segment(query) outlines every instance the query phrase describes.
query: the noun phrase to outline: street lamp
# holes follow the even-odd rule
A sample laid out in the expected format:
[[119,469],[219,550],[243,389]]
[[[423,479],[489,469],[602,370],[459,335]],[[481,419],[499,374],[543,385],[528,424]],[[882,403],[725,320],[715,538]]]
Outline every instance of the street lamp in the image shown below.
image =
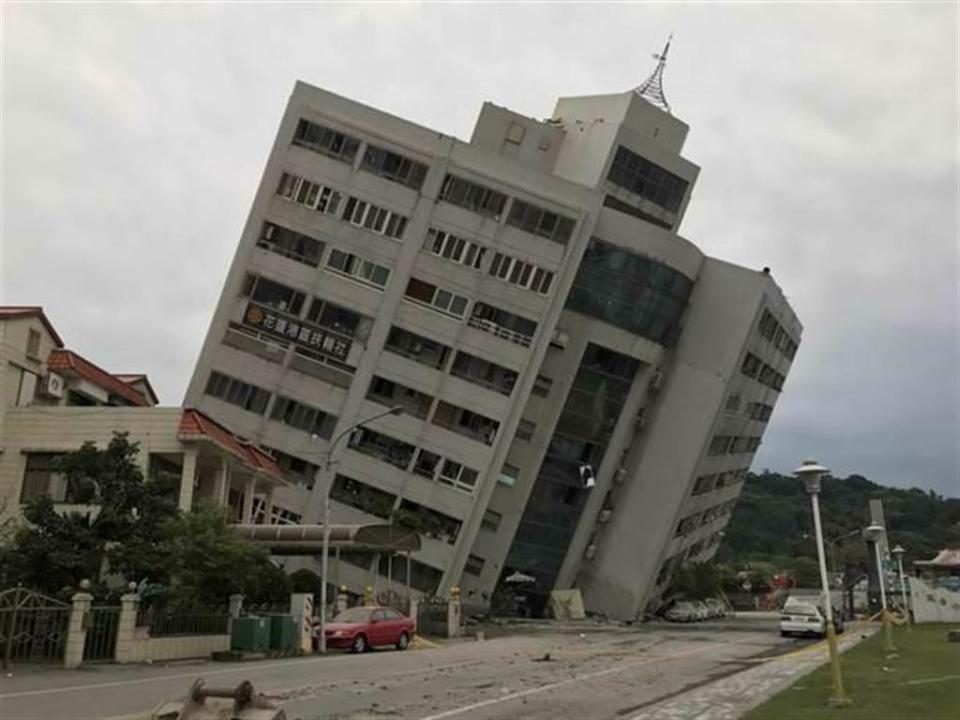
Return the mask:
[[902,562],[902,557],[906,552],[904,548],[899,544],[891,550],[892,554],[896,556],[898,564],[899,575],[904,614],[908,630],[909,632],[911,624],[909,607],[907,601],[907,595],[905,579]]
[[806,460],[793,473],[803,481],[811,500],[822,588],[825,598],[824,608],[828,646],[833,678],[833,695],[829,701],[832,706],[850,705],[851,700],[846,697],[843,686],[842,673],[836,639],[836,633],[833,618],[833,611],[826,566],[823,538],[821,526],[818,497],[821,487],[821,478],[829,473],[829,469],[812,460]]
[[380,418],[390,415],[398,416],[403,413],[403,406],[395,406],[388,410],[351,425],[333,439],[323,457],[323,463],[321,467],[323,495],[323,526],[321,572],[321,603],[319,638],[318,644],[320,653],[325,654],[327,649],[326,640],[327,586],[330,533],[330,493],[334,479],[332,472],[333,468],[332,457],[337,444],[344,438],[360,427]]
[[884,572],[883,570],[879,544],[884,535],[884,528],[877,524],[872,524],[863,530],[864,538],[874,544],[874,552],[881,595],[882,619],[885,638],[885,651],[893,653],[896,649],[893,644],[892,635],[892,627],[889,614],[886,596]]

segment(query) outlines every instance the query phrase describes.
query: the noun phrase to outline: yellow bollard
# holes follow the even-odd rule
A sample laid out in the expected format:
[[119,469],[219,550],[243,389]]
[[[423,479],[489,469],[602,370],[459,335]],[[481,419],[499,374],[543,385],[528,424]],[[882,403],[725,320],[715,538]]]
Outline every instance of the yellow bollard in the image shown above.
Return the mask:
[[364,606],[371,606],[375,605],[374,596],[374,591],[371,586],[367,586],[364,590]]
[[831,706],[839,707],[851,705],[852,701],[846,696],[843,684],[840,660],[835,629],[833,622],[828,622],[826,626],[828,648],[831,666],[833,682],[833,694],[828,701]]
[[890,613],[888,609],[884,608],[883,613],[883,628],[885,639],[885,652],[889,653],[896,652],[896,648],[893,643],[892,630],[892,623]]

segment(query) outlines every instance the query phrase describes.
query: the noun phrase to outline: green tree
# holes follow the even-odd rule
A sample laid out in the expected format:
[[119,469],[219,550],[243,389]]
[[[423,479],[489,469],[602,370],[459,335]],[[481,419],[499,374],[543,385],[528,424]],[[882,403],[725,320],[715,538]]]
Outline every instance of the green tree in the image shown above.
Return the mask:
[[167,539],[162,548],[172,559],[171,576],[171,596],[177,602],[187,602],[209,606],[222,605],[230,594],[241,593],[251,602],[278,602],[290,593],[290,583],[285,573],[271,563],[266,550],[237,536],[227,522],[220,507],[202,506],[169,522],[165,529]]
[[59,459],[57,469],[65,477],[67,502],[99,506],[95,513],[58,513],[49,497],[39,497],[24,507],[24,520],[0,555],[0,570],[5,584],[21,583],[51,594],[68,592],[84,579],[98,580],[104,568],[131,578],[149,577],[163,582],[169,578],[168,557],[161,550],[162,526],[177,514],[176,488],[169,479],[146,480],[135,461],[139,445],[129,442],[126,433],[116,433],[105,449],[98,449],[91,441]]

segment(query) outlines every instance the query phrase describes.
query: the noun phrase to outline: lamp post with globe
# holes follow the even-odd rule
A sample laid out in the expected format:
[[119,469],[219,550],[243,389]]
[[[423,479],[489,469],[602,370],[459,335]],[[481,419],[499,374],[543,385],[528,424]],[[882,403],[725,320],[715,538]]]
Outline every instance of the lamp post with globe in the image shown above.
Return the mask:
[[833,679],[833,694],[828,701],[834,706],[850,705],[851,701],[845,694],[843,685],[842,672],[836,638],[836,632],[833,617],[833,611],[826,565],[823,536],[821,526],[818,497],[821,487],[821,479],[829,473],[829,469],[812,460],[806,460],[793,473],[803,481],[811,500],[822,590],[824,595],[824,607],[827,641]]

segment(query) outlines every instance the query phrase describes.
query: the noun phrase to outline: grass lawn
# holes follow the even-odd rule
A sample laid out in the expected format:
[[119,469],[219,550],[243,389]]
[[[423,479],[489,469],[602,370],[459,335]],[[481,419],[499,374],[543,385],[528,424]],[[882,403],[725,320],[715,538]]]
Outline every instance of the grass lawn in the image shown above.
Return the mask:
[[898,655],[888,659],[883,649],[884,641],[882,631],[841,656],[845,690],[854,703],[846,708],[833,708],[826,706],[831,690],[830,664],[820,667],[745,716],[744,720],[799,720],[829,718],[848,720],[957,720],[960,716],[960,643],[948,643],[946,637],[953,624],[914,626],[910,632],[904,627],[894,628],[894,642]]

